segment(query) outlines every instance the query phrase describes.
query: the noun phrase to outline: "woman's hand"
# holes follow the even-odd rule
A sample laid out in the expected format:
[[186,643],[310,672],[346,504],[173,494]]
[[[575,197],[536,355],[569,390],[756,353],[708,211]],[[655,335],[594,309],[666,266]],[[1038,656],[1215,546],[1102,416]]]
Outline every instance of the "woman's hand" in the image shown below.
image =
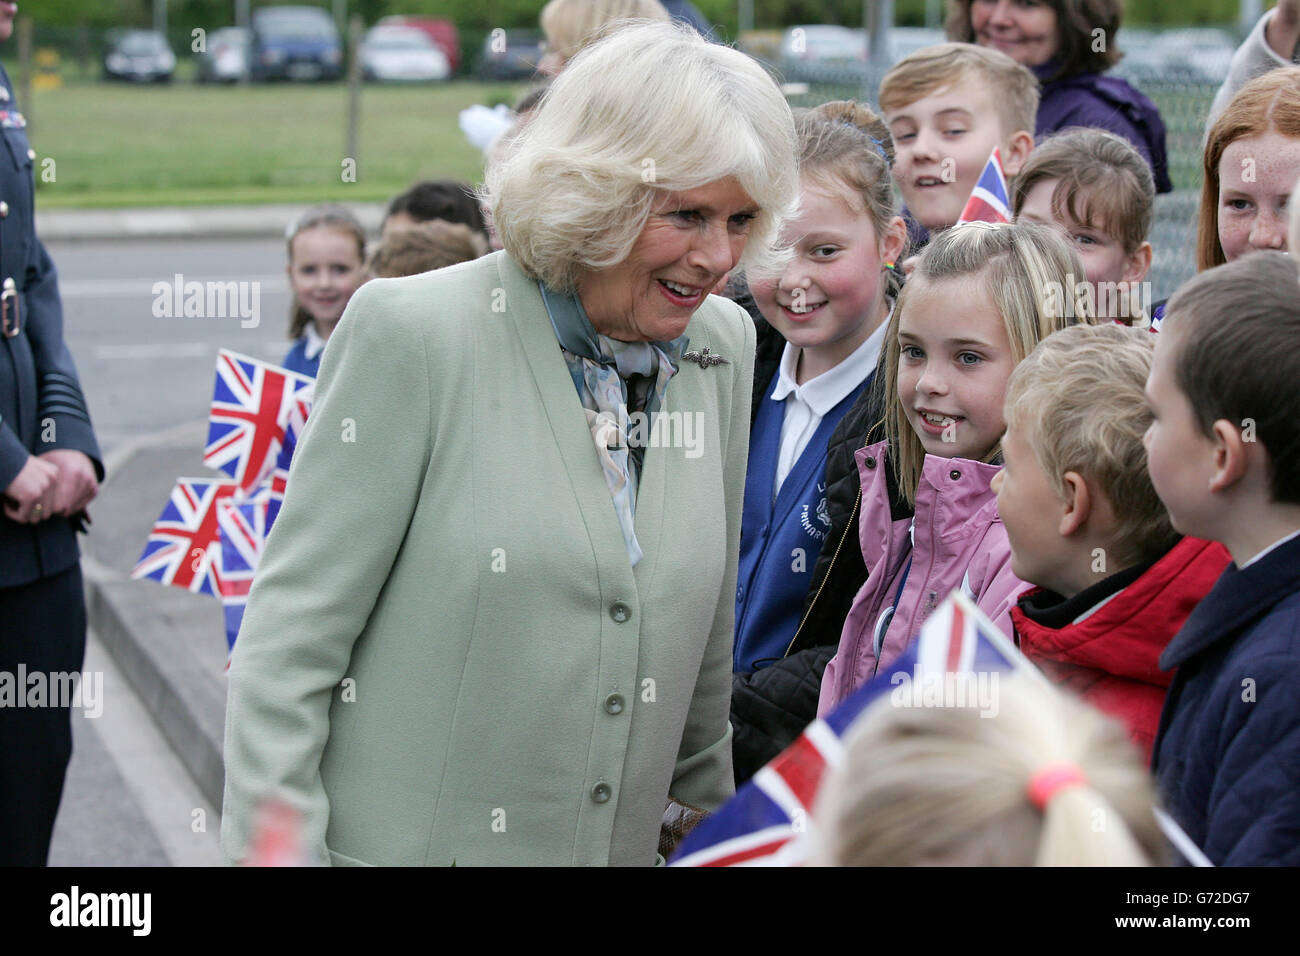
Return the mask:
[[59,468],[55,463],[39,457],[29,455],[21,470],[4,491],[4,513],[10,519],[20,523],[37,523],[56,514],[56,508]]

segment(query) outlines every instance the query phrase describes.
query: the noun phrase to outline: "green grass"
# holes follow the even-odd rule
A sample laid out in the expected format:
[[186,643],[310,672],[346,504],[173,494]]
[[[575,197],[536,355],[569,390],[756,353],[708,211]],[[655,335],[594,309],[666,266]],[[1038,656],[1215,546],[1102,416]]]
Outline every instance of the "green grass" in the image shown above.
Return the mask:
[[[348,93],[345,84],[289,84],[213,87],[178,81],[170,85],[141,86],[87,82],[32,94],[30,139],[36,152],[39,208],[190,204],[384,200],[419,178],[454,178],[479,182],[484,158],[464,137],[457,124],[458,111],[475,103],[514,102],[521,87],[467,82],[415,87],[366,86],[362,88],[356,182],[343,182]],[[54,159],[54,182],[41,182],[42,160]]]

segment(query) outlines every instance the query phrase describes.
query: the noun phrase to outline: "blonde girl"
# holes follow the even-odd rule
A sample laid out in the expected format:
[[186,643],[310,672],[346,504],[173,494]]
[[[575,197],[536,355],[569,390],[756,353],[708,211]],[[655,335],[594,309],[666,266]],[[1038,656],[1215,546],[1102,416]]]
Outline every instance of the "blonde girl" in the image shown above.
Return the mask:
[[848,612],[838,649],[823,675],[818,713],[825,714],[902,653],[932,610],[951,591],[961,587],[1004,632],[1011,633],[1009,611],[1023,585],[1011,571],[1009,546],[989,483],[998,469],[1005,389],[1012,370],[1042,338],[1068,325],[1094,321],[1087,296],[1075,288],[1083,273],[1078,256],[1055,230],[1039,225],[973,223],[945,230],[926,247],[890,321],[876,383],[886,439],[856,452],[862,492],[858,535],[868,576]]
[[1001,674],[995,687],[995,713],[975,707],[897,707],[886,694],[871,706],[849,735],[842,763],[825,781],[814,813],[816,838],[813,862],[820,865],[1097,866],[1144,866],[1165,863],[1164,842],[1154,813],[1155,793],[1143,762],[1119,723],[1030,676]]

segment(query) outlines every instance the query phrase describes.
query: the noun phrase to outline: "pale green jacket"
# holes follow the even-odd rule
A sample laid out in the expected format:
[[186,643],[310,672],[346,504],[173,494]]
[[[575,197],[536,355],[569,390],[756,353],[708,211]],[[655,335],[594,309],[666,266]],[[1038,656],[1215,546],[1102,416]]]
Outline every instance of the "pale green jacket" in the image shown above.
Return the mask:
[[677,425],[646,452],[634,523],[644,558],[633,571],[578,396],[534,282],[503,252],[434,273],[368,283],[355,294],[325,352],[313,410],[250,599],[229,672],[222,844],[230,861],[245,856],[259,799],[276,793],[303,809],[307,852],[336,864],[426,865],[523,864],[652,864],[667,797],[712,810],[731,794],[730,670],[740,522],[747,453],[754,331],[748,316],[730,301],[709,296],[687,327],[691,350],[708,347],[731,363],[706,368],[684,361],[666,389],[661,425]]

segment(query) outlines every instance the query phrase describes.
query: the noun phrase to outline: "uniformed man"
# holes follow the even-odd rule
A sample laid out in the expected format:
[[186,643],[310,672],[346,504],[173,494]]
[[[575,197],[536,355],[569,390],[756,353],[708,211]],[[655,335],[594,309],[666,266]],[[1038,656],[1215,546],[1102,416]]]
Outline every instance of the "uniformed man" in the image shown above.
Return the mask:
[[[104,470],[73,360],[62,338],[62,311],[54,265],[34,233],[34,159],[8,75],[0,68],[0,299],[0,487],[3,491],[3,515],[0,519],[0,865],[45,865],[71,748],[70,700],[51,698],[51,675],[79,673],[84,658],[86,615],[75,532],[84,529],[86,504],[96,495]],[[17,6],[0,2],[0,41],[10,38]]]

